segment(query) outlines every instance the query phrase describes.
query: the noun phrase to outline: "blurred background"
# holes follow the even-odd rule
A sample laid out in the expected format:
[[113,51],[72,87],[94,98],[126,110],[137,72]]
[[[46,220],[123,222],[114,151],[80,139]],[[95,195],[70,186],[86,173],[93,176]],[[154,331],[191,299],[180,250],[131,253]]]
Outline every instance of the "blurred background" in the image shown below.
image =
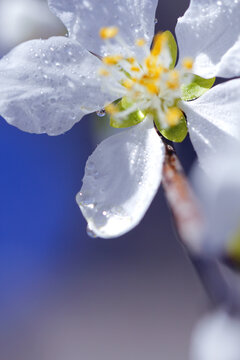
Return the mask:
[[[99,142],[108,135],[107,120],[94,114],[85,117],[66,134],[56,137],[27,134],[9,125],[0,119],[0,271],[0,360],[96,360],[128,359],[135,360],[156,359],[187,360],[191,331],[197,320],[209,305],[207,297],[173,230],[171,217],[161,188],[144,219],[138,227],[120,238],[107,240],[89,238],[86,233],[86,224],[75,201],[75,195],[80,190],[86,160]],[[44,0],[0,0],[0,51],[2,56],[18,43],[27,39],[63,35],[66,31],[62,24],[50,13]],[[156,30],[174,30],[177,18],[183,14],[189,5],[189,0],[159,0]],[[177,149],[187,173],[196,156],[187,138]]]

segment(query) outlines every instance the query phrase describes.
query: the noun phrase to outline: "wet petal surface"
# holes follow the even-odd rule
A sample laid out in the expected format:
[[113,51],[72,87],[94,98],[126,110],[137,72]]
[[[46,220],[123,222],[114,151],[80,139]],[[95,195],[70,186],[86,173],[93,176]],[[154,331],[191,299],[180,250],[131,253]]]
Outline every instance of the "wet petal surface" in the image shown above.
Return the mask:
[[180,61],[187,56],[193,57],[195,61],[194,68],[194,73],[203,77],[210,78],[216,76],[224,77],[228,78],[240,75],[240,0],[191,0],[190,5],[183,17],[179,18],[176,28],[176,34],[178,42],[180,55]]
[[9,123],[25,131],[36,133],[47,133],[51,135],[58,135],[70,129],[75,123],[79,121],[84,114],[100,109],[108,100],[111,101],[115,99],[102,94],[100,80],[96,75],[100,62],[96,57],[80,47],[79,43],[64,37],[54,37],[47,40],[35,40],[24,43],[14,49],[0,61],[0,113],[5,119]]
[[[49,8],[61,19],[68,29],[70,37],[76,39],[87,49],[99,55],[105,55],[105,48],[99,38],[99,32],[100,28],[108,26],[117,26],[122,37],[131,49],[134,44],[136,39],[144,37],[148,42],[150,46],[154,32],[154,23],[155,13],[158,2],[157,0],[102,0],[100,3],[99,0],[85,0],[81,1],[77,0],[49,0]],[[120,46],[114,49],[113,53],[122,48]]]
[[240,142],[240,125],[239,118],[240,80],[236,79],[214,87],[198,99],[190,102],[182,102],[181,108],[186,113],[190,137],[203,169],[206,165],[205,160],[211,153],[217,153],[219,147],[226,142]]
[[151,121],[147,118],[145,121],[117,135],[110,137],[102,142],[88,159],[83,180],[83,186],[77,196],[77,201],[88,224],[89,228],[99,237],[108,238],[120,236],[135,227],[141,220],[148,208],[160,185],[162,168],[164,157],[164,145],[155,130]]

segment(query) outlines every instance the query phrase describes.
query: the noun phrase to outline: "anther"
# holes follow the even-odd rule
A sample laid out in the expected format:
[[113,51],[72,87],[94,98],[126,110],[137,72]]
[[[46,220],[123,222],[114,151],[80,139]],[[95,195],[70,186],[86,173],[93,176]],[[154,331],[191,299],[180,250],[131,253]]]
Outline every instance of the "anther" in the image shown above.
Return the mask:
[[170,126],[174,126],[178,124],[183,114],[182,113],[180,109],[176,107],[171,107],[173,108],[169,108],[166,113],[166,119],[168,123]]
[[146,40],[144,38],[140,38],[136,40],[135,44],[140,47],[144,46],[146,44]]
[[186,69],[188,70],[192,70],[193,66],[193,59],[191,58],[184,58],[182,62],[182,66]]
[[152,47],[151,54],[154,56],[159,56],[162,50],[162,49],[166,42],[168,37],[167,36],[165,33],[158,33],[154,38],[153,49]]
[[112,27],[104,27],[100,29],[99,34],[102,39],[108,39],[113,38],[117,35],[119,30],[118,27],[114,26],[110,26]]
[[123,57],[120,55],[114,55],[110,56],[105,56],[102,60],[104,64],[108,65],[112,66],[110,65],[115,65],[121,60],[122,60]]
[[108,71],[105,69],[101,68],[100,70],[99,68],[99,74],[102,76],[109,76],[110,75],[109,71]]

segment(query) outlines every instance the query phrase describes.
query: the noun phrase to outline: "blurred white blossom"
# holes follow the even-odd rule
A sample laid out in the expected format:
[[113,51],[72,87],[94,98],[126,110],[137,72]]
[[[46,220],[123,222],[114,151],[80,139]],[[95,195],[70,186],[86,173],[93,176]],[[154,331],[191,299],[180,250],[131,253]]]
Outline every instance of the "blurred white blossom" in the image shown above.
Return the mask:
[[234,142],[230,143],[227,142],[224,146],[216,149],[216,154],[212,154],[205,158],[205,164],[204,171],[198,166],[195,167],[193,173],[193,181],[197,194],[202,205],[203,212],[205,216],[205,224],[200,246],[203,252],[214,255],[226,252],[229,248],[229,244],[238,233],[240,229],[240,169],[239,165],[240,153],[240,145]]
[[231,316],[222,310],[219,310],[204,317],[197,325],[193,333],[190,352],[190,360],[240,360],[240,319]]

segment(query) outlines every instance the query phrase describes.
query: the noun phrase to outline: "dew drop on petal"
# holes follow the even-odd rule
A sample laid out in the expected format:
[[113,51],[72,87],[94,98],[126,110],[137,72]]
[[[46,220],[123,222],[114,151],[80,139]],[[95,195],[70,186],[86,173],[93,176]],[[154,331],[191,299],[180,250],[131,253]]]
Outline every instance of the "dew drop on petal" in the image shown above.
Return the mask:
[[100,109],[100,110],[96,112],[97,116],[102,117],[104,117],[106,113],[105,110],[106,109]]
[[86,231],[88,236],[92,238],[97,238],[97,235],[93,232],[95,231],[91,230],[89,226],[87,225]]
[[154,24],[157,24],[158,23],[158,19],[156,17],[154,20]]

